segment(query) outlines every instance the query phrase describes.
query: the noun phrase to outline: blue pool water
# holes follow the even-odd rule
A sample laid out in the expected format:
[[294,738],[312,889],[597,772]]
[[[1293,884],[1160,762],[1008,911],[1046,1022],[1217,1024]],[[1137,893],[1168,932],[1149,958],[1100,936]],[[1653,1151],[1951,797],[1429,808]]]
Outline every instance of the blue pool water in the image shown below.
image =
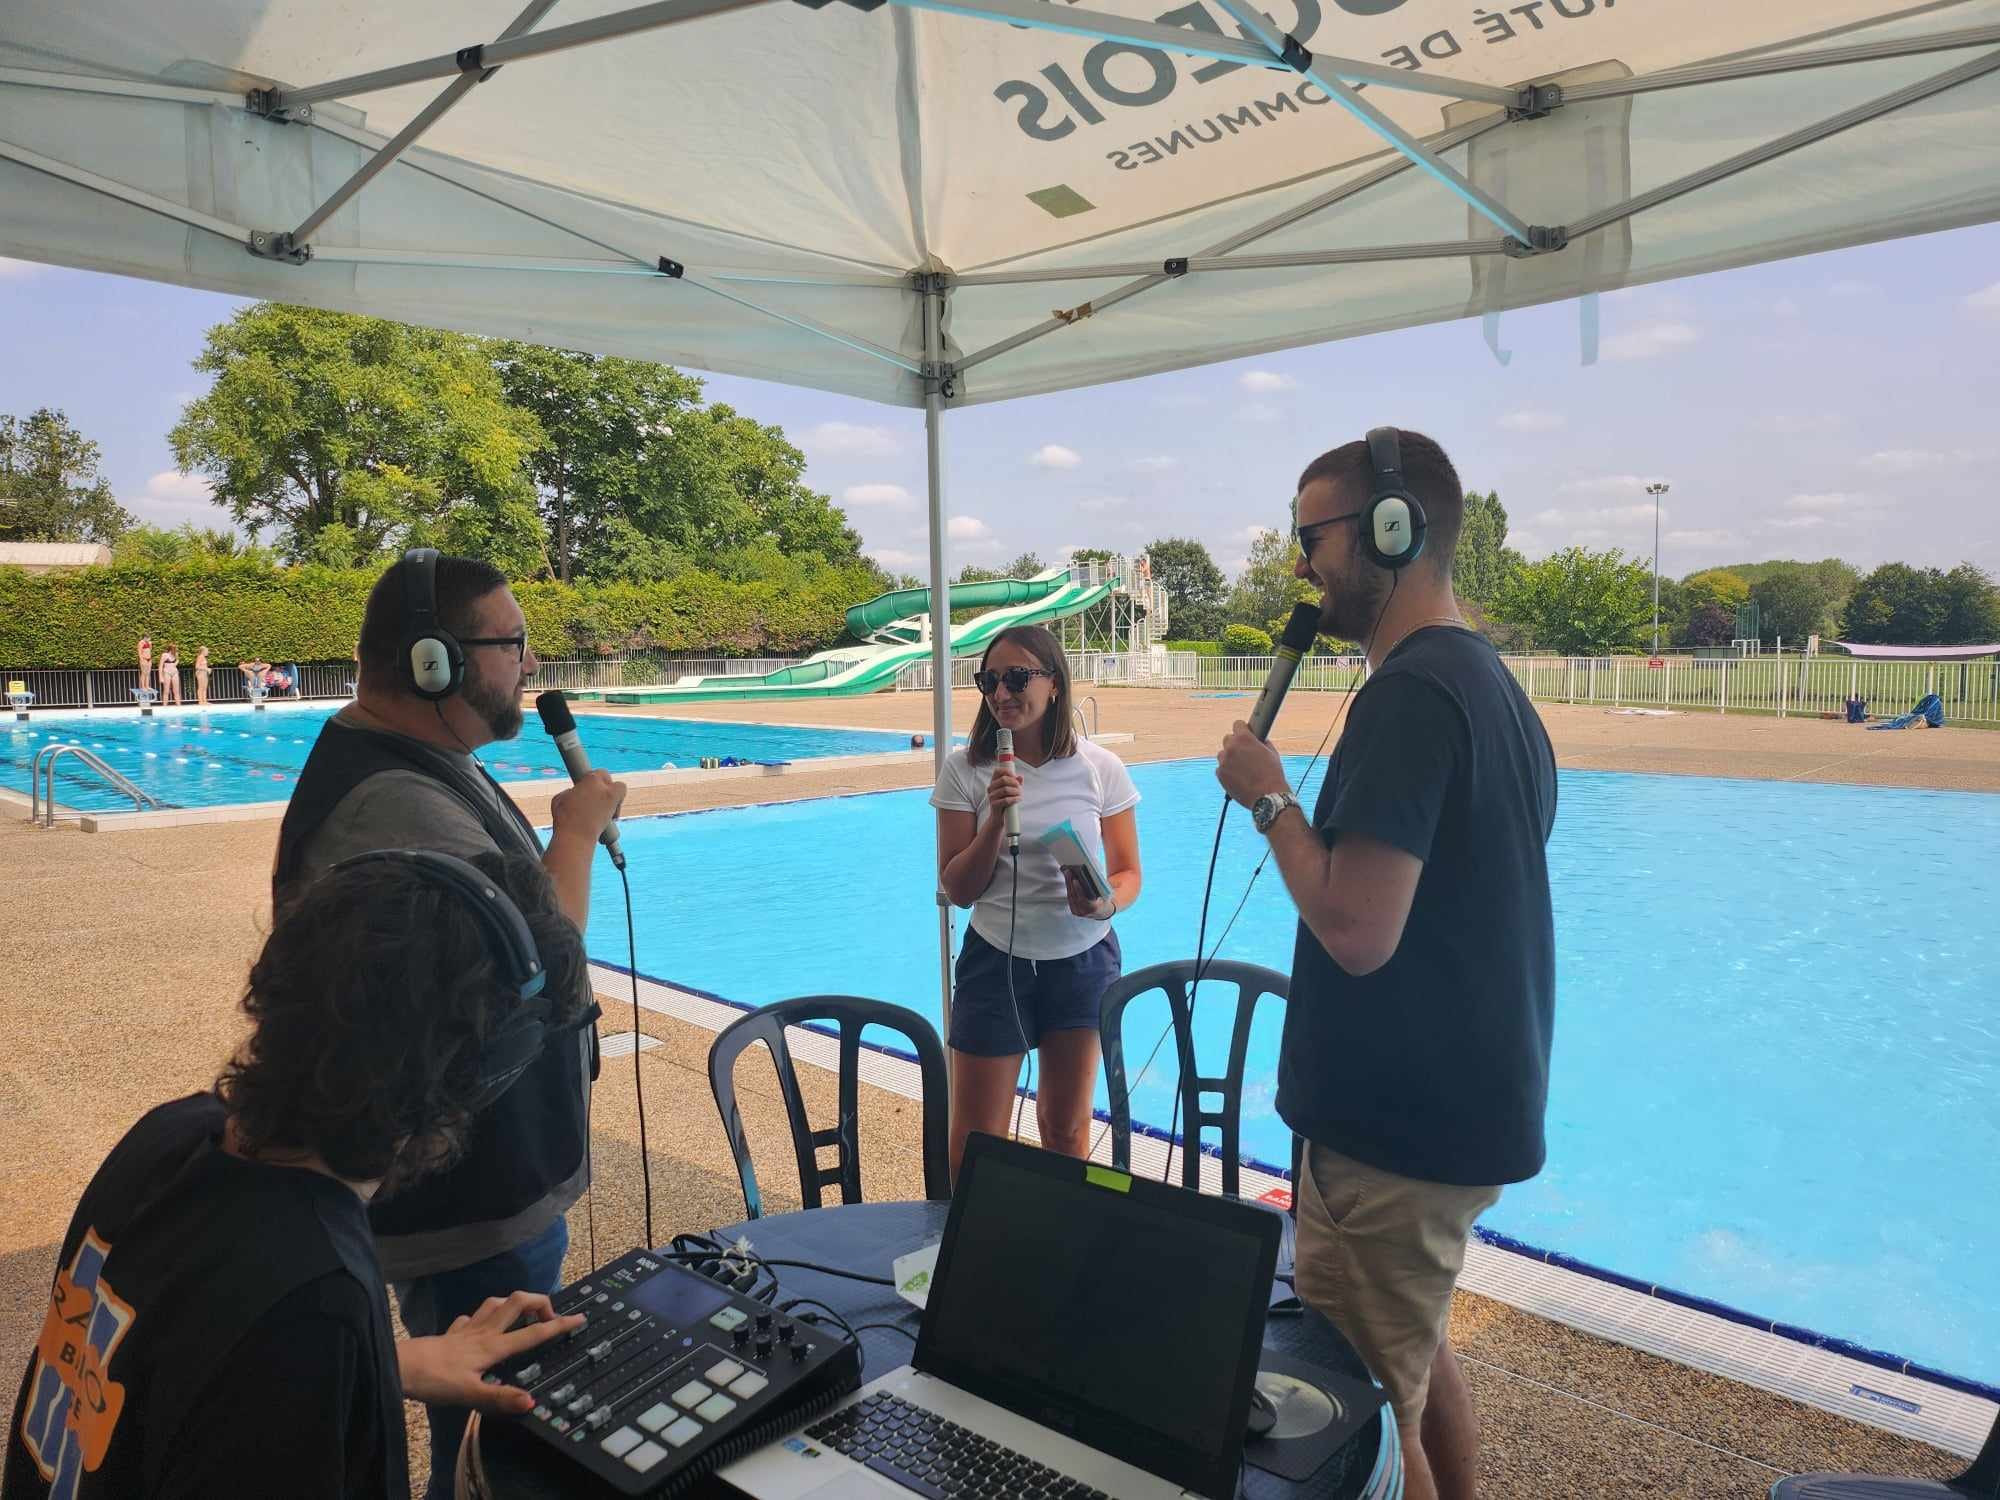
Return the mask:
[[[1560,960],[1547,1170],[1508,1192],[1482,1222],[1500,1232],[1638,1277],[1977,1379],[2000,1383],[2000,1291],[1990,1260],[2000,1236],[2000,946],[1992,937],[2000,893],[2000,796],[1565,771],[1551,858]],[[921,790],[627,822],[642,971],[750,1005],[814,991],[871,994],[938,1015],[931,814]],[[1128,969],[1190,955],[1218,796],[1207,761],[1135,766],[1146,882],[1142,901],[1118,921]],[[1289,970],[1295,918],[1274,869],[1264,871],[1221,954]],[[1267,1006],[1252,1044],[1246,1151],[1271,1163],[1288,1161],[1287,1136],[1271,1110],[1279,1017]],[[1224,840],[1210,941],[1237,903],[1263,846],[1239,813]],[[601,861],[589,943],[595,956],[622,964],[627,950],[617,883]],[[1171,1104],[1173,1048],[1165,1048],[1134,1102],[1137,1117],[1164,1126]],[[1165,1025],[1164,1004],[1129,1011],[1127,1049],[1142,1057]],[[1199,1028],[1204,1062],[1218,1071],[1227,1020],[1219,1006]]]
[[[286,799],[322,725],[338,706],[279,706],[256,712],[246,706],[197,711],[162,710],[149,719],[136,715],[37,714],[25,725],[8,716],[0,733],[0,785],[27,795],[35,753],[53,741],[83,745],[169,806],[205,807]],[[593,764],[617,774],[674,766],[690,768],[707,756],[774,762],[909,749],[909,734],[603,715],[577,715]],[[566,776],[552,743],[531,715],[520,739],[488,746],[480,753],[489,770],[502,782]],[[130,802],[67,756],[58,769],[57,798],[66,805],[85,811],[131,811]]]

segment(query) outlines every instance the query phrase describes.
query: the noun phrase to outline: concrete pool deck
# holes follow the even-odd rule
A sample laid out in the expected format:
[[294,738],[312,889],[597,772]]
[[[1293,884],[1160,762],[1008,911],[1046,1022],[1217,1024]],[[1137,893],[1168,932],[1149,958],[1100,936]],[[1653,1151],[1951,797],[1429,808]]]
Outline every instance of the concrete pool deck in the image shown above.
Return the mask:
[[[0,812],[0,883],[9,894],[8,973],[0,1001],[0,1381],[14,1381],[35,1336],[58,1241],[83,1185],[108,1146],[151,1104],[206,1085],[241,1031],[236,999],[265,923],[275,820],[131,830],[116,838],[80,837],[74,825],[44,833],[11,808]],[[1762,1495],[1778,1471],[1837,1466],[1948,1476],[1963,1462],[1931,1448],[1462,1293],[1452,1319],[1485,1430],[1484,1493],[1493,1500],[1580,1496],[1743,1497]],[[1877,734],[1823,721],[1681,715],[1657,720],[1551,705],[1542,710],[1565,767],[2000,791],[2000,735],[1960,729]],[[743,1205],[705,1080],[707,1030],[648,1008],[639,1023],[651,1039],[635,1065],[646,1081],[656,1236],[738,1220]],[[631,1052],[609,1059],[593,1117],[598,1189],[572,1213],[572,1275],[589,1266],[588,1221],[594,1213],[599,1261],[636,1244],[642,1231]],[[633,790],[630,812],[658,812],[929,784],[927,756],[892,764],[809,767],[778,779],[722,773]],[[1134,734],[1118,751],[1134,762],[1208,754],[1252,700],[1126,689],[1098,692],[1103,731]],[[864,1088],[861,1143],[869,1196],[916,1195],[915,1107],[894,1091]],[[928,699],[901,693],[827,703],[787,702],[771,719],[930,734]],[[738,1085],[773,1209],[797,1203],[776,1089],[747,1066]],[[1276,735],[1282,749],[1310,753],[1333,712],[1332,694],[1292,698]],[[630,1030],[629,991],[605,987],[606,1031]],[[675,717],[760,719],[748,705],[676,706]],[[807,1068],[803,1087],[819,1110],[831,1108],[832,1079]],[[975,700],[963,692],[955,704],[957,729],[969,728]],[[539,787],[522,804],[539,818],[553,789]]]

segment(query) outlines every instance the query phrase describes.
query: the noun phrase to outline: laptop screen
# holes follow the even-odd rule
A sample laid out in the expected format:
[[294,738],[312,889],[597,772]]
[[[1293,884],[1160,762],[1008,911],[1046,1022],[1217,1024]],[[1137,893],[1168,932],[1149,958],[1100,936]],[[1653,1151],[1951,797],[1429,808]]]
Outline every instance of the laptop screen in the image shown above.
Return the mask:
[[997,1140],[975,1138],[953,1206],[915,1360],[916,1367],[1203,1495],[1232,1495],[1281,1228],[1275,1215],[1249,1206],[1194,1194]]

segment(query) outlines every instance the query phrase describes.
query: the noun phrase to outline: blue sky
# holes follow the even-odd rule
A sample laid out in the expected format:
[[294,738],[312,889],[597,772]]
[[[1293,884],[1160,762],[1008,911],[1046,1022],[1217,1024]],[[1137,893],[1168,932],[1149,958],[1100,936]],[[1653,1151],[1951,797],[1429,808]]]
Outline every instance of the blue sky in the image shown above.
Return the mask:
[[[1054,561],[1070,545],[1134,550],[1156,535],[1198,535],[1232,574],[1257,527],[1282,524],[1297,472],[1317,453],[1384,421],[1426,431],[1447,446],[1469,487],[1499,489],[1518,545],[1532,557],[1572,542],[1651,558],[1650,478],[1668,480],[1660,568],[1672,576],[1724,561],[1838,555],[1864,567],[1891,560],[1947,566],[1968,559],[2000,575],[2000,518],[1992,476],[2000,453],[2000,226],[1986,225],[1605,296],[1599,362],[1581,365],[1575,303],[1506,315],[1500,341],[1514,356],[1504,368],[1488,353],[1477,322],[1452,323],[955,413],[947,421],[953,571],[966,562],[1000,563],[1027,549]],[[118,277],[0,261],[0,413],[58,406],[103,447],[106,471],[124,503],[145,521],[223,523],[200,482],[175,473],[164,435],[201,380],[190,367],[207,329],[238,305],[230,298]],[[925,572],[922,414],[763,382],[713,376],[708,394],[784,428],[810,455],[809,480],[844,505],[871,553],[895,571]]]

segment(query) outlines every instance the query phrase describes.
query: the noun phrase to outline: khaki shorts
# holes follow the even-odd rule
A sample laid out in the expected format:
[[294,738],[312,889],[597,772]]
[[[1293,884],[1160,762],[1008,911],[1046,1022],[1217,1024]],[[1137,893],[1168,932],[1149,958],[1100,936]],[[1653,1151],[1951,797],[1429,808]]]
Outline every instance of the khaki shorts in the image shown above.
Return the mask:
[[1301,1298],[1331,1320],[1353,1345],[1388,1394],[1402,1429],[1414,1433],[1421,1421],[1432,1363],[1445,1333],[1453,1288],[1461,1270],[1473,1222],[1502,1195],[1499,1187],[1464,1187],[1405,1178],[1373,1168],[1319,1145],[1308,1143],[1297,1189],[1296,1289]]

